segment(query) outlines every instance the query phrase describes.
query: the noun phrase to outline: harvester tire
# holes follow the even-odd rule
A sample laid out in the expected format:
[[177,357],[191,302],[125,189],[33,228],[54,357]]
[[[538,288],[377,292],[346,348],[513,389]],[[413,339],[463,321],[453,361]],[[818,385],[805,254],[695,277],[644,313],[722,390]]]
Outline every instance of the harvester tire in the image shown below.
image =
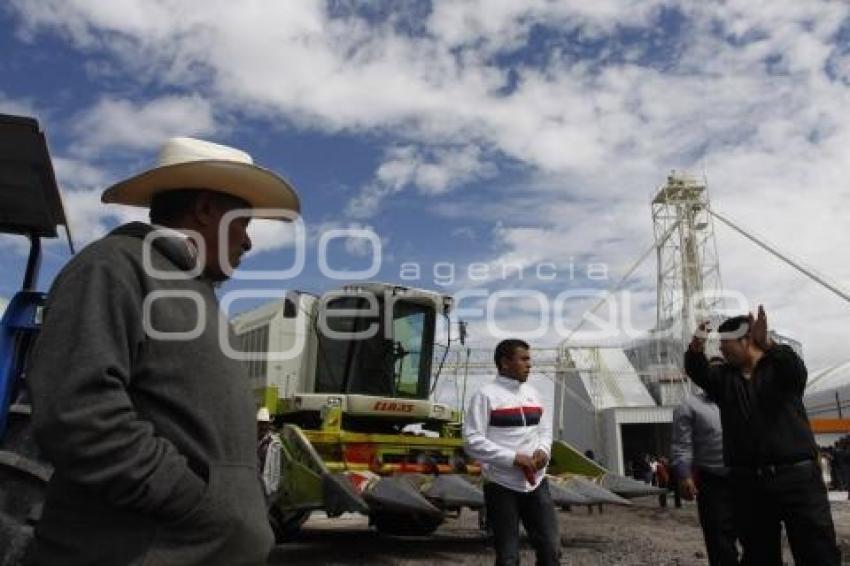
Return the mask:
[[298,511],[281,511],[277,506],[272,506],[269,510],[269,521],[277,543],[289,542],[296,538],[300,532],[302,525],[306,522],[310,515],[310,510]]
[[373,514],[373,523],[378,532],[385,535],[402,536],[426,536],[432,534],[439,526],[444,521],[442,517],[415,515],[386,512],[382,511]]

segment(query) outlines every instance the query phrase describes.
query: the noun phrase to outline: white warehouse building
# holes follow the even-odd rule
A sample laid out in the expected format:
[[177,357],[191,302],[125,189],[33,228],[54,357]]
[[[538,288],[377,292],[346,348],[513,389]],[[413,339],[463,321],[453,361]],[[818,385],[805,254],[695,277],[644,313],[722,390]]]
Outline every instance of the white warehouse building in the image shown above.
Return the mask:
[[644,453],[665,457],[669,451],[673,406],[658,406],[621,347],[563,347],[560,352],[559,369],[556,374],[555,387],[554,428],[555,436],[569,443],[581,451],[592,450],[597,461],[611,471],[622,475],[626,473],[628,462]]

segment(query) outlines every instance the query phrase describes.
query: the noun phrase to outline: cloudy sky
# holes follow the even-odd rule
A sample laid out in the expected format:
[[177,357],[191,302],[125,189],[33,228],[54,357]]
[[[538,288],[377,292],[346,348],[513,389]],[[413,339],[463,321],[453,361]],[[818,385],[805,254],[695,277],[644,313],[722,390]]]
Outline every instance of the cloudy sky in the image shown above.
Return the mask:
[[[301,192],[307,241],[305,269],[294,281],[229,283],[231,289],[270,287],[323,291],[339,284],[323,275],[318,257],[324,233],[340,229],[371,230],[378,238],[333,238],[327,246],[329,263],[337,270],[366,270],[375,263],[375,239],[380,243],[380,263],[372,278],[453,292],[485,289],[467,304],[482,304],[497,291],[533,290],[542,294],[498,302],[499,327],[528,332],[539,325],[542,296],[551,320],[534,344],[558,343],[554,320],[569,329],[592,301],[573,301],[552,313],[555,296],[567,289],[605,289],[616,281],[653,241],[649,197],[673,168],[707,177],[714,207],[844,287],[850,287],[850,232],[844,222],[850,199],[850,7],[843,2],[735,0],[699,3],[672,0],[522,1],[299,2],[144,0],[9,0],[1,9],[0,112],[37,116],[46,131],[75,237],[80,246],[125,220],[144,217],[143,211],[99,204],[99,193],[109,184],[152,165],[164,138],[185,134],[239,147],[292,181]],[[810,367],[816,369],[846,360],[850,305],[719,224],[716,229],[724,286],[766,306],[772,325],[802,341]],[[277,224],[255,226],[255,249],[245,267],[257,269],[289,266],[294,256],[291,233]],[[655,264],[652,255],[629,282],[633,325],[646,329],[655,323]],[[23,261],[21,241],[0,238],[0,279],[0,296],[7,298],[16,290]],[[41,286],[45,288],[68,256],[64,246],[49,246]],[[484,323],[472,320],[472,338],[484,345],[493,342]],[[526,270],[503,277],[500,265],[521,265]]]

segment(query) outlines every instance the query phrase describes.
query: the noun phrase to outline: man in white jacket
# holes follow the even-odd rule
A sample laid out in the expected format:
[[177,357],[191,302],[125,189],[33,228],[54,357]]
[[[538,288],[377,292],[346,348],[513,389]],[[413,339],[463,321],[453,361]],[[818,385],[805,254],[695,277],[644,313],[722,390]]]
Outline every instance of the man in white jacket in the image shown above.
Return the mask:
[[517,339],[508,339],[499,343],[493,353],[499,376],[474,393],[465,416],[463,429],[466,452],[482,464],[486,510],[489,524],[493,531],[497,566],[519,565],[519,520],[523,525],[536,552],[537,565],[553,565],[559,563],[560,541],[557,517],[545,476],[545,468],[549,460],[552,438],[551,416],[543,417],[544,409],[538,392],[526,382],[532,365],[528,343]]

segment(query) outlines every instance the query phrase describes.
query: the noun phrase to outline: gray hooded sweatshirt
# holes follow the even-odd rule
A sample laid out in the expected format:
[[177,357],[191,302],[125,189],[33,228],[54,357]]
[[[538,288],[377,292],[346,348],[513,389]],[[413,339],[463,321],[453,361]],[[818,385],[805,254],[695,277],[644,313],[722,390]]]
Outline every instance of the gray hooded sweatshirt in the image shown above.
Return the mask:
[[131,222],[84,249],[61,271],[50,291],[41,332],[33,351],[28,375],[36,438],[46,457],[55,467],[42,517],[36,529],[35,561],[39,564],[167,565],[264,564],[273,542],[257,472],[256,431],[252,393],[242,365],[224,354],[219,343],[220,330],[228,341],[230,327],[221,315],[211,282],[185,276],[193,261],[184,241],[157,238],[148,256],[156,274],[143,265],[143,240],[153,227]]

